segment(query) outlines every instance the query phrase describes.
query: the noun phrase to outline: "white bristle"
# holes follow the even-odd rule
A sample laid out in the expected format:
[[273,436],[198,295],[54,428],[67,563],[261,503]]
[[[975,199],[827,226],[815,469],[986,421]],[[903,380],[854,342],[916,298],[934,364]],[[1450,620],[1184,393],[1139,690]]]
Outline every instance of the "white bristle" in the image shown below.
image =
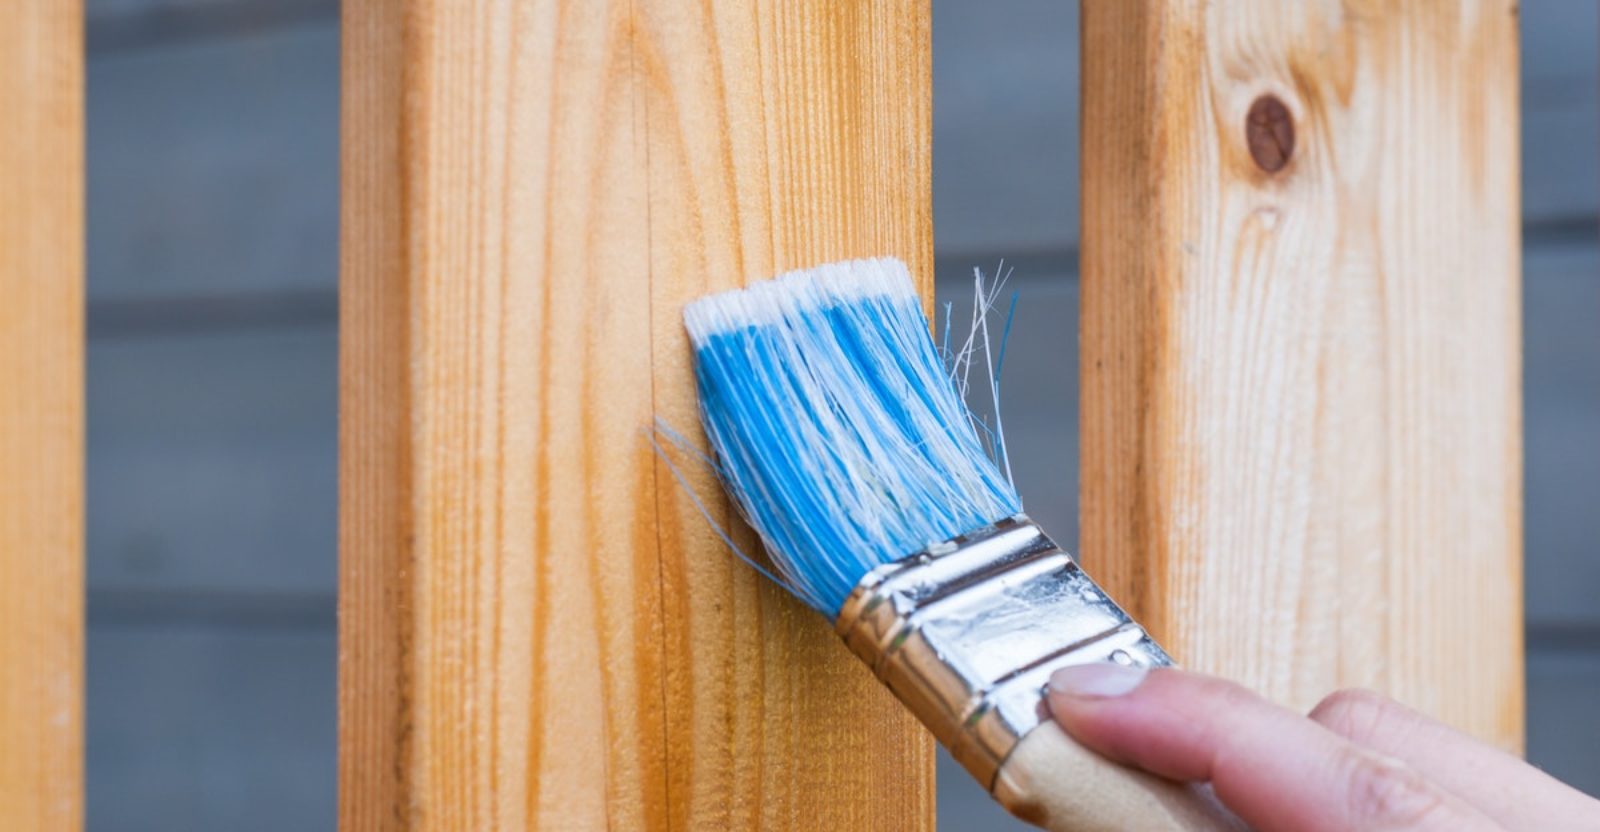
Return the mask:
[[709,337],[743,327],[773,324],[786,316],[812,311],[828,305],[855,301],[865,297],[916,298],[915,288],[905,264],[893,258],[876,258],[830,263],[810,269],[795,270],[748,287],[709,295],[687,304],[684,310],[685,325],[694,346],[702,346]]

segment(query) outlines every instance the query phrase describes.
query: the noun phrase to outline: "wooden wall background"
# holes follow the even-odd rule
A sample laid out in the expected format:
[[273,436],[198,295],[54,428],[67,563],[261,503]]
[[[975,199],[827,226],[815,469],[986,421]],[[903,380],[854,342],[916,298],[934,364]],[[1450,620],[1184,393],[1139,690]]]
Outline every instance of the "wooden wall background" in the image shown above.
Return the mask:
[[[89,0],[88,426],[89,456],[88,816],[91,829],[327,828],[334,819],[336,413],[339,23],[330,0]],[[1529,755],[1562,777],[1600,792],[1600,728],[1585,714],[1600,695],[1600,513],[1600,438],[1595,427],[1600,408],[1600,107],[1595,53],[1600,11],[1591,3],[1529,2],[1522,9],[1525,410]],[[1009,0],[984,7],[935,0],[933,18],[935,267],[942,296],[960,298],[973,265],[1009,258],[1025,297],[1008,363],[1008,426],[1028,510],[1067,541],[1077,537],[1076,415],[1077,225],[1077,9],[1043,0]],[[940,768],[940,820],[950,828],[1005,828],[957,770]]]

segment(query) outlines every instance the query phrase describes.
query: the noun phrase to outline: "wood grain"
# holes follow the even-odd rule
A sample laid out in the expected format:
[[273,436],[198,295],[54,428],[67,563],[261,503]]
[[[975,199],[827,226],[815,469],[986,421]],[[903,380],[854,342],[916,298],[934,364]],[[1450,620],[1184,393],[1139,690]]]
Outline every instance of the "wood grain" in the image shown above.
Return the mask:
[[[1186,665],[1240,679],[1300,708],[1340,685],[1375,687],[1502,746],[1517,748],[1522,737],[1519,270],[1516,6],[1508,0],[1289,4],[1250,0],[1125,4],[1108,0],[1083,6],[1082,546],[1086,564]],[[1252,101],[1270,92],[1288,105],[1296,144],[1285,167],[1269,175],[1251,157],[1244,126]]]
[[[640,3],[639,67],[647,128],[656,412],[676,426],[696,424],[690,354],[679,313],[684,302],[700,295],[820,262],[884,254],[902,257],[932,299],[930,33],[927,3],[700,2],[659,0]],[[826,621],[731,558],[664,467],[657,470],[664,610],[669,793],[673,829],[928,829],[934,824],[932,739],[842,646]],[[691,479],[700,494],[718,493],[709,476]],[[726,525],[733,513],[718,499],[718,520]],[[748,536],[740,542],[751,552],[760,547]]]
[[0,16],[0,110],[7,114],[6,128],[0,131],[0,435],[0,829],[68,830],[82,827],[83,500],[83,90],[82,7],[76,0],[21,0]]
[[688,431],[696,423],[680,305],[691,296],[820,259],[883,253],[903,256],[931,289],[927,5],[880,2],[828,10],[805,3],[485,2],[468,5],[356,0],[344,4],[341,337],[340,825],[344,828],[926,828],[932,824],[932,742],[848,657],[825,621],[738,568],[655,459],[643,435],[655,412]]

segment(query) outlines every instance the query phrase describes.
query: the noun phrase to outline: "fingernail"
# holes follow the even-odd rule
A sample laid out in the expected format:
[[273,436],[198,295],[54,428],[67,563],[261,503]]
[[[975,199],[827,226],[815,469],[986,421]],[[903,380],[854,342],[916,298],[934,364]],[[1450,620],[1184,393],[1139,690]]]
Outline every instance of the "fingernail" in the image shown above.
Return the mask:
[[1110,698],[1125,695],[1138,687],[1147,675],[1147,668],[1107,662],[1086,664],[1064,667],[1054,672],[1049,679],[1049,690],[1075,697],[1090,699]]

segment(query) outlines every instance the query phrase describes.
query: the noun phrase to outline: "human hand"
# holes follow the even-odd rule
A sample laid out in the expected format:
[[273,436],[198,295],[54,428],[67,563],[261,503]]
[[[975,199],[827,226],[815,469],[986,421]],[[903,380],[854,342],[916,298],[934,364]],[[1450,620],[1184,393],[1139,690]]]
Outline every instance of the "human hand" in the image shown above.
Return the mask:
[[1113,760],[1177,781],[1210,783],[1220,802],[1260,832],[1339,830],[1600,830],[1600,802],[1558,781],[1525,762],[1377,694],[1359,690],[1340,691],[1326,698],[1306,717],[1279,706],[1232,682],[1174,669],[1146,670],[1107,663],[1065,668],[1052,676],[1047,697],[1056,721],[1081,744]]

